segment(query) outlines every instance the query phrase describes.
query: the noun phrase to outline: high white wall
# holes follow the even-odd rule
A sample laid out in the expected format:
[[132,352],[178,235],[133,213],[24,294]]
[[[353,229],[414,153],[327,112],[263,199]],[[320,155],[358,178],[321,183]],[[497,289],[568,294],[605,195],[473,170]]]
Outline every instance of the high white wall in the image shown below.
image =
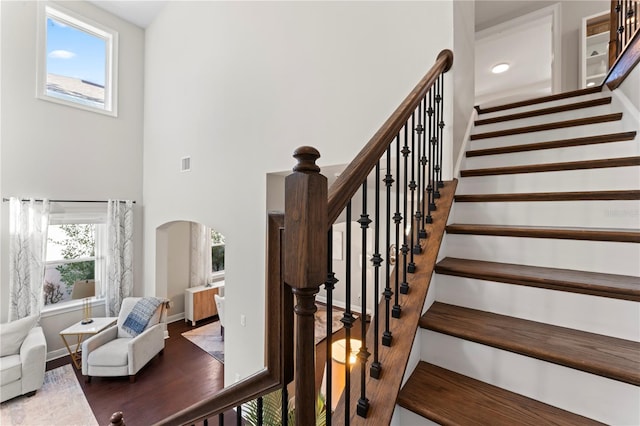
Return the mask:
[[[119,31],[119,116],[115,118],[36,99],[36,53],[37,3],[30,1],[16,2],[2,2],[1,29],[1,126],[0,192],[3,197],[13,196],[76,200],[104,200],[111,198],[142,200],[142,168],[144,45],[144,30],[111,15],[87,2],[64,1],[64,7]],[[0,287],[0,321],[6,321],[8,314],[8,203],[2,203],[1,242],[2,249]],[[142,236],[140,205],[136,206],[135,265],[136,294],[141,292]],[[64,314],[54,320],[63,328],[81,318],[82,313],[78,310]],[[45,328],[54,330],[46,337],[50,352],[63,346],[55,328],[44,324]]]
[[[163,295],[167,292],[166,284],[156,288],[155,273],[156,228],[173,220],[194,220],[214,227],[226,236],[226,295],[228,314],[225,337],[226,350],[225,377],[228,384],[263,367],[266,209],[267,173],[291,169],[294,164],[291,154],[299,145],[313,145],[321,151],[320,165],[348,163],[433,63],[440,50],[453,47],[453,2],[169,2],[146,32],[144,153],[145,293]],[[179,172],[180,158],[187,155],[192,157],[192,172]],[[240,326],[240,315],[246,315],[246,327]]]

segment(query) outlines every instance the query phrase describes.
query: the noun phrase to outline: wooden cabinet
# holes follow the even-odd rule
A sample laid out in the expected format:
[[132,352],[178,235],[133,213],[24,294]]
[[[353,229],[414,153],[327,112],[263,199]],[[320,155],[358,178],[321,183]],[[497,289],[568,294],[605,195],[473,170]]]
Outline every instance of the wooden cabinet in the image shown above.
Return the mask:
[[224,281],[214,283],[211,287],[199,286],[185,289],[185,322],[191,321],[191,322],[194,327],[196,322],[202,319],[208,318],[217,314],[217,310],[214,297],[214,294],[218,294],[221,287],[224,286]]
[[609,11],[583,18],[581,32],[580,88],[583,88],[601,84],[608,71],[608,56],[609,28]]

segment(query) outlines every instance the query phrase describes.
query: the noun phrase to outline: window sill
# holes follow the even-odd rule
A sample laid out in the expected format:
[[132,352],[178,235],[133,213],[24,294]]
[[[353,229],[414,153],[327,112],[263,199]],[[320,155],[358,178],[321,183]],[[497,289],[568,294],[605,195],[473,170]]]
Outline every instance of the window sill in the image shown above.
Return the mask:
[[[68,313],[73,312],[81,311],[83,308],[83,299],[75,300],[52,305],[45,306],[41,311],[41,318],[51,317]],[[93,308],[105,305],[105,299],[100,299],[95,298],[91,300],[91,307]]]

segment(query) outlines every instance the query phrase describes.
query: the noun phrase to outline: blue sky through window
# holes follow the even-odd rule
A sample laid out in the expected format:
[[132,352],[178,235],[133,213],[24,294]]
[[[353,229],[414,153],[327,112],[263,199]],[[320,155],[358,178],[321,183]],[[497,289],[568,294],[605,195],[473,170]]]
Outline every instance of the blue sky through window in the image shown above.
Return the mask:
[[106,40],[56,20],[48,16],[47,21],[47,45],[46,49],[47,59],[47,74],[55,74],[76,78],[103,86],[105,82]]

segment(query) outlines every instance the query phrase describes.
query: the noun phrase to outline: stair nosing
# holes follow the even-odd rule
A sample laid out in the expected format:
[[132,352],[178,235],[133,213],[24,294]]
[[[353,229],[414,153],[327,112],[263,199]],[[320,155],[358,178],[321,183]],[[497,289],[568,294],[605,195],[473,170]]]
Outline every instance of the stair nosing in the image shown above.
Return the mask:
[[495,131],[472,134],[470,136],[470,141],[491,138],[497,137],[510,136],[518,134],[528,133],[551,130],[570,127],[602,123],[621,120],[623,113],[610,113],[612,114],[607,114],[589,117],[541,124]]
[[489,113],[526,106],[558,100],[567,99],[574,97],[597,93],[602,91],[602,85],[583,89],[578,89],[573,91],[530,99],[523,101],[516,102],[495,106],[496,107],[483,108],[479,106],[475,106],[475,108],[479,114]]
[[[435,272],[439,274],[539,288],[625,300],[634,301],[640,301],[640,278],[638,277],[554,268],[475,260],[447,257],[436,264]],[[602,284],[617,280],[625,283],[618,286]],[[575,275],[582,275],[583,281],[577,280]],[[474,271],[475,267],[480,267],[481,271]]]
[[569,139],[558,140],[543,142],[539,142],[528,144],[512,145],[481,149],[467,151],[465,155],[468,158],[489,155],[495,155],[522,152],[550,149],[573,147],[595,144],[618,142],[633,140],[638,132],[631,131],[629,132],[623,132],[601,135]]
[[[541,360],[598,375],[640,387],[640,343],[529,320],[473,309],[450,305],[436,301],[420,320],[420,326],[426,329]],[[625,358],[628,363],[634,364],[635,371],[619,366],[614,367],[609,360],[597,359],[604,351],[599,348],[608,348],[610,353],[613,347],[624,348],[625,355],[637,356],[639,360]],[[453,321],[449,313],[447,321],[438,321],[431,318],[443,314],[432,311],[443,310],[454,311],[453,315],[463,314],[478,326],[463,329],[454,329]],[[486,328],[497,327],[499,323],[504,327],[508,321],[511,330],[504,332],[510,337],[489,336]],[[571,340],[576,340],[569,349],[580,350],[582,357],[576,357],[562,353]],[[535,345],[534,337],[545,335],[544,347]],[[526,336],[518,341],[517,336]],[[597,347],[589,346],[596,343]]]
[[612,100],[611,96],[605,97],[561,105],[545,108],[506,115],[485,119],[474,120],[474,125],[478,126],[528,118],[557,113],[573,111],[581,109],[611,104]]
[[602,191],[540,192],[530,193],[468,194],[461,194],[453,196],[456,202],[534,202],[555,201],[584,201],[617,200],[640,200],[640,190],[606,190]]
[[640,231],[627,229],[609,229],[554,227],[532,226],[516,226],[473,224],[459,224],[455,223],[446,226],[446,232],[451,234],[481,235],[532,238],[563,239],[572,240],[615,242],[634,243],[640,243]]
[[624,157],[595,160],[584,160],[568,162],[548,163],[501,167],[460,170],[461,177],[473,177],[512,174],[549,172],[606,168],[640,166],[640,156],[633,156],[631,157]]

